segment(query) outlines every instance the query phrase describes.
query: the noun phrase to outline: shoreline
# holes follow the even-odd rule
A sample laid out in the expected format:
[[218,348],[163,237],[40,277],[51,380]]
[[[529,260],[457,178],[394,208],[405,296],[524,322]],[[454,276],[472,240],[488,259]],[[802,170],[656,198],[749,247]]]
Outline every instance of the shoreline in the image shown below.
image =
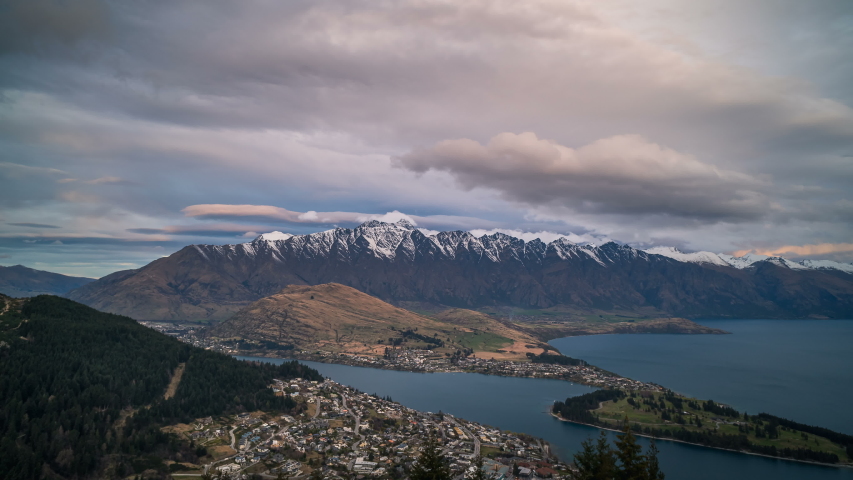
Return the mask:
[[[635,436],[647,438],[654,440],[662,440],[696,446],[711,449],[775,459],[828,467],[853,469],[853,464],[837,463],[837,464],[817,462],[812,461],[795,459],[787,457],[775,456],[739,450],[716,447],[664,437],[657,437],[637,432],[631,431]],[[575,424],[587,426],[602,430],[621,433],[622,430],[591,424],[569,420],[561,417],[550,411],[547,413],[559,421]]]
[[[555,380],[596,388],[615,388],[633,390],[664,391],[665,387],[649,382],[641,382],[613,373],[592,365],[585,365],[581,367],[588,370],[587,375],[591,372],[599,376],[597,382],[587,380],[581,376],[581,371],[569,372],[560,372],[560,374],[536,375],[512,374],[515,372],[493,371],[472,366],[468,368],[462,367],[449,368],[440,370],[417,369],[409,366],[366,362],[350,357],[343,357],[331,358],[327,356],[295,353],[286,357],[266,352],[242,351],[230,355],[250,356],[264,358],[311,361],[321,363],[415,373],[468,373],[504,377]],[[555,368],[564,366],[549,364],[535,364],[531,362],[525,362],[481,359],[493,363],[497,366],[514,365],[518,366],[541,365],[543,369],[547,366]],[[607,384],[607,381],[623,383],[621,385]],[[572,372],[576,375],[569,376]]]
[[[557,380],[595,388],[602,388],[601,386],[560,378],[537,377],[514,375],[502,375],[498,373],[488,373],[462,370],[446,371],[419,371],[403,368],[393,368],[387,365],[363,365],[334,362],[329,359],[320,360],[309,358],[286,358],[268,355],[260,355],[256,354],[248,355],[241,352],[240,356],[253,356],[261,358],[273,358],[283,360],[302,360],[328,364],[349,366],[415,373],[467,373],[505,377],[542,379]],[[716,447],[665,437],[658,437],[631,431],[637,436],[657,440],[662,440],[700,447],[735,453],[751,455],[765,458],[795,462],[812,465],[839,468],[853,469],[853,464],[845,463],[839,463],[835,464],[796,459],[788,457],[776,456],[746,451]],[[622,430],[591,424],[564,419],[555,414],[550,409],[546,412],[551,416],[560,421],[618,433],[622,432]],[[664,387],[656,386],[663,389]]]

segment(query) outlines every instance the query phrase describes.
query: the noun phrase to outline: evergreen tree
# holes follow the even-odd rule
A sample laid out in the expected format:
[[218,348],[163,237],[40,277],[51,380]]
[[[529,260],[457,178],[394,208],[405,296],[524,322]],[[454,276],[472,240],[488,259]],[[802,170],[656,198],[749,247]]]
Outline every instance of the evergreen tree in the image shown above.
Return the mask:
[[598,440],[595,444],[592,439],[588,439],[582,443],[582,451],[574,455],[574,462],[578,470],[575,478],[578,480],[614,480],[616,472],[616,458],[608,442],[606,433],[602,430]]
[[646,453],[646,473],[645,480],[664,480],[666,475],[660,470],[657,456],[658,452],[655,441],[653,439]]
[[590,438],[582,443],[583,449],[574,456],[574,463],[578,470],[574,477],[577,480],[664,480],[665,476],[660,470],[657,456],[658,450],[653,440],[645,455],[641,454],[641,449],[625,418],[623,433],[617,437],[615,451],[608,442],[607,435],[603,430],[596,444]]
[[620,465],[618,470],[617,479],[624,480],[640,480],[645,476],[646,468],[646,458],[641,452],[641,448],[629,426],[628,418],[625,417],[623,423],[623,432],[617,436],[615,443],[617,448],[615,454],[619,461]]
[[435,435],[431,433],[424,443],[421,454],[413,468],[410,477],[413,480],[448,480],[451,478],[449,465],[442,454]]

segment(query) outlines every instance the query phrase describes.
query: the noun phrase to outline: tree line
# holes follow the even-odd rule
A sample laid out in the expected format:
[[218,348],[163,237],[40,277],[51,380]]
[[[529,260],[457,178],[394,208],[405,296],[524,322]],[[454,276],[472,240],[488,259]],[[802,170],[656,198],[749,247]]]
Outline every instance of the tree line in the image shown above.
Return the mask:
[[585,361],[566,356],[544,352],[538,355],[529,352],[525,355],[530,359],[532,363],[549,364],[555,364],[569,366],[586,365]]
[[[265,408],[289,409],[293,407],[292,399],[274,396],[268,386],[274,378],[301,377],[316,381],[322,378],[318,372],[295,362],[255,365],[239,361],[229,356],[190,346],[141,325],[129,318],[100,312],[69,300],[51,296],[38,296],[26,301],[20,311],[6,312],[0,338],[7,346],[0,349],[0,442],[0,470],[4,479],[55,478],[98,478],[121,477],[153,464],[162,465],[162,459],[193,462],[203,453],[178,436],[162,433],[161,427],[170,423],[185,422],[198,417]],[[162,400],[175,368],[186,362],[185,373],[173,398]]]
[[[638,423],[629,427],[632,431],[653,437],[666,438],[713,447],[756,453],[780,457],[834,464],[841,460],[836,454],[803,447],[799,448],[780,448],[755,444],[747,438],[748,426],[740,428],[741,434],[728,434],[710,430],[689,430],[684,427],[675,425],[671,428],[661,428],[641,427]],[[552,408],[553,413],[567,420],[582,423],[600,426],[613,426],[604,422],[593,410],[598,409],[601,402],[625,398],[628,394],[620,390],[599,390],[578,396],[567,398],[565,402],[556,401]],[[778,438],[778,428],[781,424],[787,428],[799,430],[798,425],[812,429],[805,431],[828,438],[831,432],[831,440],[844,446],[849,436],[818,427],[810,427],[766,414],[750,417],[744,413],[744,419],[752,419],[755,423],[756,436],[760,438]],[[691,408],[701,409],[718,415],[736,418],[742,417],[735,409],[709,401],[701,403],[689,400]],[[662,400],[671,398],[676,400],[673,405],[681,405],[683,401],[667,391],[660,400],[659,406],[651,399],[640,400],[643,404],[652,406],[662,411],[662,419],[668,419],[670,410]],[[627,401],[633,406],[639,406],[634,394]],[[677,423],[686,423],[677,412]],[[698,418],[694,421],[701,428]]]

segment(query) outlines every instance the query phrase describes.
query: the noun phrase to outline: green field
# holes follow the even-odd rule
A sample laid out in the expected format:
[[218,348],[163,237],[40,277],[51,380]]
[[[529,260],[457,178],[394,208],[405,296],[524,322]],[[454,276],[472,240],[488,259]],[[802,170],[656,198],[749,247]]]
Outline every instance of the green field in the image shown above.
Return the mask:
[[[764,446],[774,446],[778,449],[790,448],[795,449],[804,448],[837,455],[842,463],[849,463],[853,462],[847,454],[846,448],[823,437],[779,425],[772,427],[771,423],[750,415],[746,420],[742,414],[728,415],[708,411],[703,408],[707,402],[687,397],[676,396],[678,404],[668,401],[662,393],[641,392],[634,397],[629,396],[615,401],[602,402],[600,409],[594,410],[601,422],[617,429],[626,416],[631,425],[639,425],[640,429],[684,429],[694,432],[703,432],[745,436],[752,444]],[[760,436],[756,434],[756,430],[760,431]],[[636,404],[631,405],[629,400]]]
[[513,344],[512,340],[508,338],[492,333],[480,331],[472,332],[461,332],[457,334],[455,338],[457,342],[464,347],[477,351],[495,351]]

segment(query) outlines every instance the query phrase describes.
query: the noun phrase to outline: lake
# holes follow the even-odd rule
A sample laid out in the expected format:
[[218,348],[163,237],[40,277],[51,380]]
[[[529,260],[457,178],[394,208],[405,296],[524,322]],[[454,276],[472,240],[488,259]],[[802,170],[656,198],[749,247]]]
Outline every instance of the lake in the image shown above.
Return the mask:
[[608,335],[564,338],[551,341],[563,354],[583,359],[594,365],[634,379],[657,383],[685,395],[722,402],[752,414],[765,412],[804,423],[817,425],[853,435],[853,331],[853,320],[705,320],[698,323],[732,332],[732,335]]
[[[853,417],[850,406],[853,390],[853,321],[706,320],[699,323],[729,331],[733,335],[613,335],[574,337],[555,340],[550,343],[566,354],[632,378],[658,383],[681,393],[703,399],[713,399],[753,413],[764,411],[805,423],[810,423],[853,434]],[[597,435],[597,429],[559,421],[546,413],[554,400],[590,392],[592,388],[555,380],[503,377],[458,373],[423,374],[308,362],[304,362],[328,377],[366,392],[387,396],[411,408],[436,412],[440,410],[464,418],[508,430],[526,433],[546,439],[560,457],[568,460],[586,438]],[[661,465],[669,480],[852,479],[853,470],[818,466],[717,450],[659,440]]]
[[[590,392],[592,388],[556,380],[503,377],[461,373],[445,373],[425,374],[310,362],[304,361],[329,378],[368,393],[391,396],[393,400],[414,409],[436,412],[443,411],[460,417],[507,430],[526,433],[546,439],[562,459],[569,459],[579,448],[582,441],[599,433],[595,428],[559,421],[546,413],[554,400]],[[817,466],[717,450],[665,441],[658,441],[660,462],[668,480],[712,480],[717,479],[738,480],[773,479],[786,480],[813,479],[853,479],[853,470]],[[242,359],[274,362],[279,363],[285,360],[247,357],[237,357]],[[639,439],[643,445],[647,445],[647,439]]]

